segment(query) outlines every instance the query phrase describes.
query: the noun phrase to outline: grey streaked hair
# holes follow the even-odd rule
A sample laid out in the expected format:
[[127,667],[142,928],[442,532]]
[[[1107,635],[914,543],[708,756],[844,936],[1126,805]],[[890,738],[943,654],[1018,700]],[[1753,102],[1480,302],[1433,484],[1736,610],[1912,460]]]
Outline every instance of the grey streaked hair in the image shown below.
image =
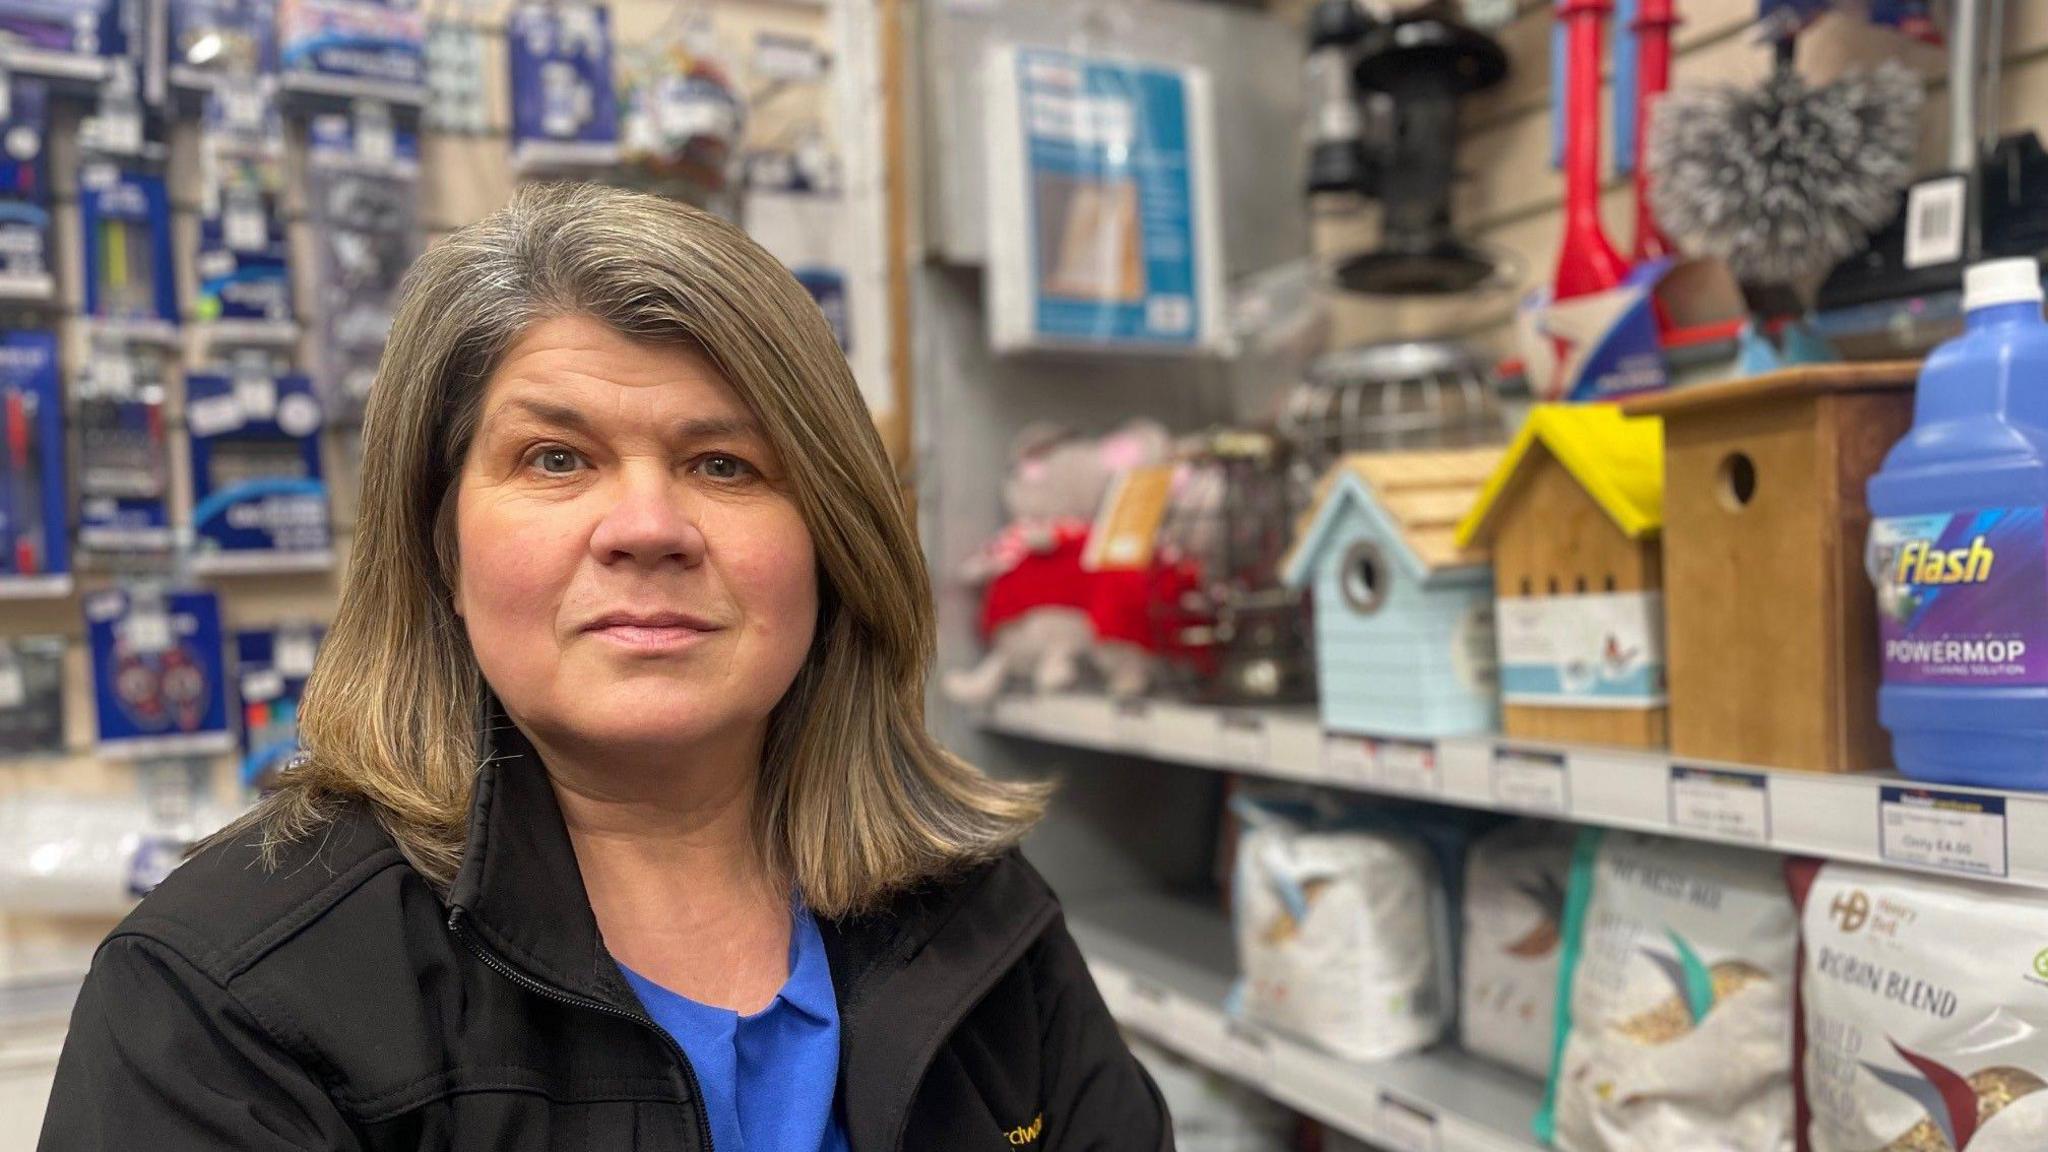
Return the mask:
[[1043,811],[1048,786],[996,781],[941,748],[924,727],[924,687],[936,640],[928,574],[884,449],[827,322],[798,281],[736,227],[676,201],[587,184],[521,188],[509,205],[432,246],[409,271],[365,416],[360,507],[341,601],[298,715],[304,756],[281,776],[280,789],[222,836],[258,831],[269,849],[317,833],[344,800],[366,801],[424,877],[445,891],[462,859],[471,787],[483,753],[478,723],[487,691],[451,601],[457,564],[453,490],[479,419],[485,383],[506,351],[533,323],[558,315],[587,314],[636,339],[687,346],[709,358],[753,413],[783,461],[818,558],[821,615],[809,658],[772,717],[763,766],[756,836],[768,862],[823,916],[870,910],[883,896],[1012,846]]

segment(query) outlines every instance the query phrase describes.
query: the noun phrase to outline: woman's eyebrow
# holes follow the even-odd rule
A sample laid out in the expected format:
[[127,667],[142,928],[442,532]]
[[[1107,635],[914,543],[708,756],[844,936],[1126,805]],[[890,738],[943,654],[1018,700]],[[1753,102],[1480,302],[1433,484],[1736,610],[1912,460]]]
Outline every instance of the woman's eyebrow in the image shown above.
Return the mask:
[[[490,418],[493,424],[515,415],[527,417],[546,425],[584,432],[594,431],[593,422],[580,410],[572,406],[534,398],[523,397],[506,401]],[[679,440],[698,440],[743,436],[765,441],[765,436],[758,422],[750,416],[719,416],[687,419],[676,423],[671,431]]]

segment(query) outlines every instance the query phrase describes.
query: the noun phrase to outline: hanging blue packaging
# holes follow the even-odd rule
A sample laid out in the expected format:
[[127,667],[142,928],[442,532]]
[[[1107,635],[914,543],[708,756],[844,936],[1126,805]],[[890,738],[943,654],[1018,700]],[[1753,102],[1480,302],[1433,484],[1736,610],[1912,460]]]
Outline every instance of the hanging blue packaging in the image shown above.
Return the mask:
[[66,505],[63,400],[56,336],[48,331],[15,330],[0,332],[0,594],[15,596],[66,596],[71,588]]
[[608,9],[592,4],[560,3],[524,6],[513,12],[507,34],[511,101],[513,161],[515,165],[612,164],[618,159],[619,113],[612,77],[612,46]]
[[298,751],[297,710],[324,631],[318,628],[279,628],[238,632],[235,636],[237,686],[241,704],[243,752],[241,778],[246,787],[261,789]]
[[48,118],[48,91],[41,81],[16,77],[6,80],[6,111],[0,118],[0,295],[9,298],[48,299],[54,292],[51,252],[51,223],[46,153]]
[[175,333],[177,319],[169,204],[163,177],[154,173],[126,170],[101,160],[82,165],[80,177],[80,215],[84,238],[86,314],[96,319],[154,324]]
[[187,410],[193,495],[193,569],[200,571],[263,571],[320,569],[331,565],[333,557],[327,488],[322,475],[319,440],[323,414],[310,380],[304,376],[236,378],[222,375],[192,375],[187,378]]
[[223,669],[223,648],[218,599],[211,591],[190,591],[138,597],[118,587],[91,594],[83,601],[91,656],[99,751],[105,756],[134,758],[226,752],[233,747]]

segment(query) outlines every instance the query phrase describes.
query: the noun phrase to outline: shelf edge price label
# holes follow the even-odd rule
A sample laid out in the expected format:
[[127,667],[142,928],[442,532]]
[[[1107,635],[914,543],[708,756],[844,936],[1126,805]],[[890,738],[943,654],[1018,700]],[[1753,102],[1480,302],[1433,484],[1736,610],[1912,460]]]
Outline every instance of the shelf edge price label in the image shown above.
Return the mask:
[[1375,742],[1375,766],[1377,781],[1382,787],[1395,791],[1433,795],[1441,794],[1443,787],[1436,746],[1426,742],[1386,739]]
[[1879,823],[1879,856],[1887,863],[1907,864],[1970,876],[2001,877],[2008,876],[2006,798],[1907,786],[1880,786]]
[[1111,739],[1119,747],[1126,750],[1142,750],[1149,746],[1151,728],[1150,703],[1142,699],[1115,701],[1111,718]]
[[1247,1083],[1262,1087],[1272,1079],[1275,1066],[1271,1038],[1255,1027],[1235,1019],[1226,1018],[1223,1025],[1223,1038],[1220,1054],[1231,1075]]
[[1331,782],[1350,784],[1369,784],[1373,782],[1375,753],[1373,742],[1363,737],[1326,732],[1323,742],[1321,766],[1324,777]]
[[1570,810],[1569,783],[1564,757],[1559,753],[1528,751],[1500,747],[1493,753],[1492,790],[1494,799],[1501,807],[1536,815],[1567,816]]
[[1269,760],[1269,739],[1264,718],[1256,715],[1227,714],[1221,718],[1221,746],[1224,759],[1232,765],[1263,769]]
[[1717,769],[1674,764],[1670,768],[1668,788],[1669,822],[1674,829],[1704,833],[1715,838],[1758,844],[1771,842],[1769,777],[1762,773]]
[[1433,1110],[1402,1099],[1383,1090],[1379,1093],[1378,1122],[1374,1140],[1390,1152],[1439,1152],[1440,1146],[1438,1119]]

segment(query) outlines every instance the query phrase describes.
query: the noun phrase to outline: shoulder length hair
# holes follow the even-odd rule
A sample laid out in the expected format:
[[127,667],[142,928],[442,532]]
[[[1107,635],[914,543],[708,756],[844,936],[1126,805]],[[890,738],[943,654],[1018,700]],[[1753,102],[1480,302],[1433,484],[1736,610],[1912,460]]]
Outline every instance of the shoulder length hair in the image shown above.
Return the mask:
[[585,313],[635,339],[687,346],[707,356],[753,412],[784,462],[817,556],[821,612],[809,658],[771,717],[758,795],[756,838],[769,866],[786,875],[814,911],[836,917],[872,908],[884,895],[1012,846],[1043,810],[1047,785],[995,781],[940,747],[925,728],[923,697],[936,637],[929,577],[885,452],[834,336],[810,296],[774,258],[729,224],[675,201],[586,184],[523,187],[507,206],[431,247],[409,271],[364,419],[360,501],[346,583],[298,716],[303,752],[268,799],[222,836],[257,832],[267,855],[322,828],[342,801],[365,801],[428,882],[446,892],[463,856],[473,781],[485,753],[479,728],[487,690],[451,601],[456,567],[454,487],[478,423],[484,386],[506,350],[536,321]]

